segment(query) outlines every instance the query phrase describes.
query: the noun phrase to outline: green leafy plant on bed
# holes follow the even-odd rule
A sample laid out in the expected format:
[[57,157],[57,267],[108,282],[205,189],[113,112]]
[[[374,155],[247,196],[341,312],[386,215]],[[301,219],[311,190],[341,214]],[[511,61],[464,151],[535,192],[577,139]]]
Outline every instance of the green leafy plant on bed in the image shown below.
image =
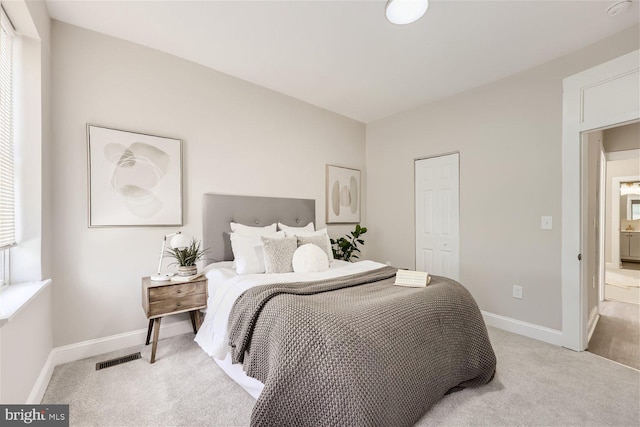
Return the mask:
[[343,261],[353,262],[353,259],[357,259],[359,258],[357,254],[361,252],[357,244],[364,245],[364,240],[360,237],[367,232],[367,227],[362,227],[358,224],[355,229],[344,237],[341,237],[335,240],[330,238],[334,259],[345,260]]

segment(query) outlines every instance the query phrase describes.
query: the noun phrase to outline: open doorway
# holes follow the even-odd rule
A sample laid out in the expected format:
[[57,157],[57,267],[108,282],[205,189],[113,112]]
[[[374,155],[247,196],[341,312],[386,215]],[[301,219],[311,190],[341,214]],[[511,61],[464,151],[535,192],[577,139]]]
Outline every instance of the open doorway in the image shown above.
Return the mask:
[[561,247],[562,295],[562,339],[564,347],[577,351],[586,350],[588,345],[588,313],[587,290],[590,286],[589,279],[584,274],[585,230],[588,226],[583,215],[584,188],[581,176],[581,163],[580,158],[584,134],[591,131],[634,122],[640,120],[640,92],[638,86],[640,71],[640,49],[565,78],[563,82],[562,193],[562,243]]
[[588,294],[589,318],[589,336],[588,350],[593,353],[640,370],[640,123],[637,122],[604,130],[586,133],[583,138],[583,183],[586,187],[584,221],[590,225],[583,236],[588,253],[584,274],[589,278]]

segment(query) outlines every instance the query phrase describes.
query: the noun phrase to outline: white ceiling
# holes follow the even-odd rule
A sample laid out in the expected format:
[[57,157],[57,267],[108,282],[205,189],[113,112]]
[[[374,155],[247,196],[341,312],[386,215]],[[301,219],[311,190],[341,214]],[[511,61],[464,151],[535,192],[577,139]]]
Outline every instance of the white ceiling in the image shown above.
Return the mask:
[[160,50],[192,61],[366,123],[499,79],[558,57],[619,32],[640,21],[639,5],[636,0],[628,13],[611,18],[604,10],[615,1],[481,1],[432,1],[426,15],[414,24],[399,26],[388,23],[384,17],[384,1],[72,1],[46,0],[52,18]]

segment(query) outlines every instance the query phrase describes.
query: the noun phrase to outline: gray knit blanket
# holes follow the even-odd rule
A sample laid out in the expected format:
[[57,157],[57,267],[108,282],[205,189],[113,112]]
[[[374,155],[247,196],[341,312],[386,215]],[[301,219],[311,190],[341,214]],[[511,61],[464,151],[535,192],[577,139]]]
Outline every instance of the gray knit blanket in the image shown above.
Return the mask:
[[321,282],[265,285],[249,289],[238,298],[229,316],[229,335],[233,363],[242,363],[246,373],[265,384],[253,410],[250,424],[257,426],[409,426],[414,424],[438,401],[449,392],[484,384],[493,379],[496,361],[481,314],[472,296],[461,284],[446,278],[434,276],[426,288],[393,287],[396,269],[385,267],[372,271]]

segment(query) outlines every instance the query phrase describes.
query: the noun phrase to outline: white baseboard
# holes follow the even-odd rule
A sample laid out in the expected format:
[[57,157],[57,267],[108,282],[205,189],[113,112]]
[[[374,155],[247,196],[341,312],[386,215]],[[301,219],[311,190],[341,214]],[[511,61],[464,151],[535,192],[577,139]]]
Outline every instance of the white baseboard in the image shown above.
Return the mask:
[[592,335],[593,334],[600,316],[599,317],[598,310],[598,306],[596,305],[592,310],[589,315],[588,322],[588,337],[587,342],[591,339]]
[[41,371],[27,399],[26,404],[40,404],[47,388],[53,373],[55,366],[52,362],[53,354],[53,349],[49,354]]
[[[54,366],[74,361],[141,344],[146,340],[147,328],[97,339],[89,340],[65,346],[57,347],[52,350]],[[168,324],[161,325],[160,334],[161,338],[165,338],[190,332],[193,332],[192,325],[189,319]]]
[[563,336],[561,331],[533,324],[510,318],[485,311],[481,311],[486,324],[500,329],[559,346],[563,346]]
[[[146,341],[147,328],[97,339],[89,340],[69,345],[57,347],[52,349],[36,381],[28,398],[27,404],[38,404],[41,402],[54,370],[56,366],[94,356],[138,345]],[[192,323],[188,320],[184,320],[176,322],[162,325],[160,329],[160,334],[161,338],[166,338],[190,332],[193,333]]]

